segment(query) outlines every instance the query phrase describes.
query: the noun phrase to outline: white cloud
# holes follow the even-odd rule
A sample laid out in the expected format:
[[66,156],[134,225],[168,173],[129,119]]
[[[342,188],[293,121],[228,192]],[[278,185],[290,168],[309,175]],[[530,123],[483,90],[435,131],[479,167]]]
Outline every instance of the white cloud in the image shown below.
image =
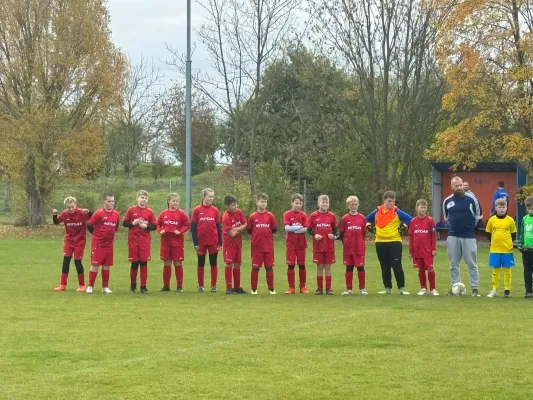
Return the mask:
[[[108,6],[110,11],[112,35],[116,46],[120,48],[135,62],[143,56],[157,64],[168,80],[184,79],[163,63],[171,57],[166,48],[166,44],[180,53],[186,53],[186,0],[108,0]],[[198,9],[199,7],[193,0],[191,16],[192,33],[194,42],[195,30],[200,28],[203,18]],[[193,56],[194,68],[208,68],[208,64],[205,60],[205,55],[201,48],[197,47]]]

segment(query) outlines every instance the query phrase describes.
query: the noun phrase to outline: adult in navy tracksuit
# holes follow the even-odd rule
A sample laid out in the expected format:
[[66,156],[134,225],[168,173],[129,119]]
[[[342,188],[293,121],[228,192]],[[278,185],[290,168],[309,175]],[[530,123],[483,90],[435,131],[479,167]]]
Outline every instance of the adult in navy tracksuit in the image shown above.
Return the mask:
[[479,222],[482,218],[481,209],[477,200],[473,195],[464,192],[462,179],[458,177],[454,177],[451,181],[452,195],[448,196],[443,203],[443,214],[449,227],[447,242],[448,254],[450,261],[451,285],[461,281],[459,264],[462,258],[468,266],[469,270],[469,279],[472,290],[472,295],[476,297],[480,296],[478,289],[479,285],[479,276],[477,264],[477,243],[475,237],[475,230]]
[[491,209],[491,213],[494,214],[495,212],[495,201],[501,198],[505,200],[507,204],[508,207],[509,205],[509,196],[507,192],[504,188],[504,182],[499,180],[498,184],[498,188],[495,192],[493,198]]

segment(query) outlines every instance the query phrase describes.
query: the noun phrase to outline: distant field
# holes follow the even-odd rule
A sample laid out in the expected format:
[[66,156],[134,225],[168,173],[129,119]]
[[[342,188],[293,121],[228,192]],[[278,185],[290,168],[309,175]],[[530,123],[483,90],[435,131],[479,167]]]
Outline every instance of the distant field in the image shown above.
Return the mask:
[[[380,272],[372,245],[367,251],[368,297],[339,295],[344,286],[343,267],[339,262],[333,267],[335,296],[283,295],[286,286],[283,245],[282,240],[276,242],[276,296],[268,295],[263,271],[260,278],[259,296],[227,296],[222,293],[196,293],[196,265],[191,243],[187,244],[185,268],[185,293],[157,293],[161,283],[161,261],[151,262],[149,273],[150,296],[128,293],[129,274],[124,233],[119,234],[110,284],[114,294],[104,296],[100,291],[100,276],[93,296],[75,292],[75,274],[71,275],[68,292],[56,293],[51,290],[59,283],[61,259],[61,229],[57,227],[57,237],[0,240],[2,259],[2,283],[0,301],[3,307],[0,335],[0,399],[58,399],[69,398],[130,399],[163,398],[198,399],[412,399],[487,398],[530,399],[532,382],[529,326],[533,322],[532,303],[523,298],[522,267],[514,270],[513,298],[417,297],[417,275],[404,256],[407,286],[412,296],[393,295],[382,297],[375,293],[381,289]],[[448,267],[443,248],[439,248],[437,263],[437,286],[442,295],[448,288]],[[490,290],[490,271],[486,264],[487,250],[481,248],[479,256],[483,296]],[[249,264],[245,261],[242,285],[249,291]],[[315,289],[315,268],[309,264],[308,287]],[[154,239],[153,256],[157,260],[159,239]],[[222,263],[219,275],[219,289],[224,289]],[[246,261],[250,250],[246,241],[244,252]],[[462,279],[467,282],[465,266]]]

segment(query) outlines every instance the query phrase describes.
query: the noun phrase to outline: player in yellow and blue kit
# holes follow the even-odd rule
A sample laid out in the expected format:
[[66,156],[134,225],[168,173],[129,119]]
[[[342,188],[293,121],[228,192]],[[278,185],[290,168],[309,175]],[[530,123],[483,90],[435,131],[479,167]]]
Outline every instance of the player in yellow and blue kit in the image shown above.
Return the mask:
[[487,297],[494,297],[498,296],[498,290],[500,281],[501,271],[504,270],[504,297],[509,298],[510,294],[512,276],[511,269],[515,265],[513,251],[513,242],[516,238],[517,229],[514,219],[507,215],[507,203],[505,199],[500,198],[495,201],[495,213],[488,221],[485,231],[490,240],[489,266],[493,269],[492,276],[492,289]]

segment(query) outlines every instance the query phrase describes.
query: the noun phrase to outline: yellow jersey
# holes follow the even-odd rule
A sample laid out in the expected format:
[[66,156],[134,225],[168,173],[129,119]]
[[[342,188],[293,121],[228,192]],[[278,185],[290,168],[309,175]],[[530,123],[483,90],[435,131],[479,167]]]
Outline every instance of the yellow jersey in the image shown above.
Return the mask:
[[503,218],[499,218],[495,215],[489,219],[485,230],[487,233],[491,233],[491,237],[490,252],[495,253],[513,253],[512,233],[517,233],[516,225],[514,219],[507,215]]

